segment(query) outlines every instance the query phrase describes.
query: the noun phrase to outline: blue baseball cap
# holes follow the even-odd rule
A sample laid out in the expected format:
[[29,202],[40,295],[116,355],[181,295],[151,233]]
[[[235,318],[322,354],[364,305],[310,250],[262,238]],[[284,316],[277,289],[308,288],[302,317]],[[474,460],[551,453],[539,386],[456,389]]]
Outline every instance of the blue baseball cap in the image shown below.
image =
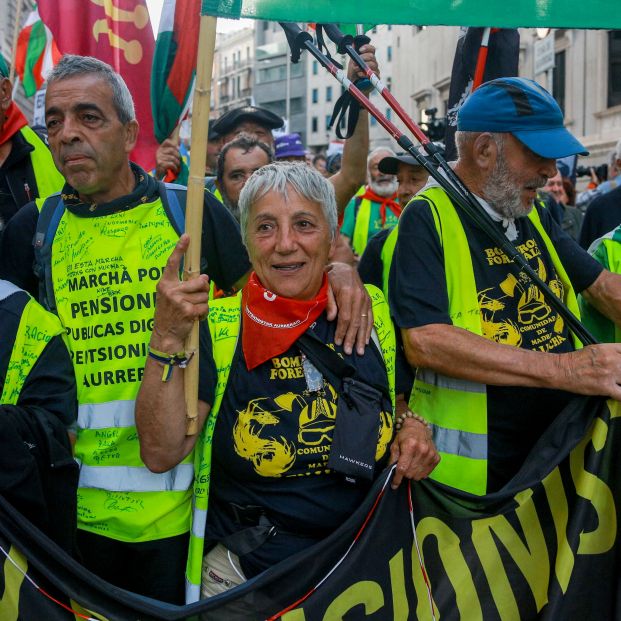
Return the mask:
[[550,93],[533,80],[516,77],[507,77],[493,80],[483,84],[468,97],[458,112],[457,129],[463,131],[511,133],[532,151],[541,157],[555,159],[577,154],[588,155],[586,148],[564,127],[562,111]]

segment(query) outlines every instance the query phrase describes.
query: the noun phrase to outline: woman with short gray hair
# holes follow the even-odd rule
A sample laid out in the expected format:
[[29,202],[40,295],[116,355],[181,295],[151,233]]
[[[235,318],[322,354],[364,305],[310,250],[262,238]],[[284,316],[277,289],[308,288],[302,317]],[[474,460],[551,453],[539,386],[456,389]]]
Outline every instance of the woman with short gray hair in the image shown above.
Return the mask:
[[[172,469],[194,449],[196,468],[192,537],[186,577],[192,599],[212,596],[239,584],[333,533],[362,502],[374,479],[390,459],[397,461],[396,486],[404,477],[419,479],[428,475],[439,460],[427,426],[412,413],[402,414],[394,425],[394,377],[395,337],[388,307],[379,289],[371,288],[376,335],[363,355],[347,354],[335,341],[336,321],[326,316],[328,286],[325,270],[336,243],[336,207],[333,188],[317,171],[303,164],[275,163],[257,170],[246,183],[240,197],[242,231],[254,270],[239,296],[210,302],[199,278],[180,284],[177,272],[189,239],[182,237],[160,281],[151,348],[137,405],[137,419],[143,460],[156,473]],[[181,353],[168,363],[163,352],[180,351],[195,318],[208,312],[208,320],[202,324],[200,360],[199,416],[200,436],[186,436],[183,371],[176,369],[162,382],[162,371],[185,359]],[[356,380],[346,379],[343,364]]]

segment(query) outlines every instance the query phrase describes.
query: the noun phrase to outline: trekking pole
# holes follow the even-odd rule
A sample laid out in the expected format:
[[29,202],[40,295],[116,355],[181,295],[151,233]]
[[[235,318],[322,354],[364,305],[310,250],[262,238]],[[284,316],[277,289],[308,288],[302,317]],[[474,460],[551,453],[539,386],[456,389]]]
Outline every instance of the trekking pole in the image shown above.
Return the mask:
[[[425,157],[416,148],[413,142],[393,123],[348,79],[344,70],[338,68],[330,58],[319,50],[313,42],[312,34],[302,30],[295,22],[279,22],[285,32],[291,51],[291,62],[298,63],[302,50],[307,50],[323,67],[329,71],[361,106],[365,108],[405,151],[409,153],[439,184],[445,191],[451,200],[461,208],[543,292],[547,301],[561,316],[583,344],[593,344],[597,342],[591,334],[539,276],[511,242],[499,231],[491,218],[482,208],[478,201],[444,159],[438,147],[429,139],[396,101],[394,97],[353,47],[353,36],[341,34],[338,28],[334,27],[345,41],[342,47],[367,76],[377,91],[377,83],[382,83],[381,94],[391,106],[396,103],[395,112],[401,117],[399,110],[404,116],[403,120],[442,171],[441,172]],[[335,32],[331,26],[325,33],[329,35]],[[357,57],[352,56],[351,50]]]

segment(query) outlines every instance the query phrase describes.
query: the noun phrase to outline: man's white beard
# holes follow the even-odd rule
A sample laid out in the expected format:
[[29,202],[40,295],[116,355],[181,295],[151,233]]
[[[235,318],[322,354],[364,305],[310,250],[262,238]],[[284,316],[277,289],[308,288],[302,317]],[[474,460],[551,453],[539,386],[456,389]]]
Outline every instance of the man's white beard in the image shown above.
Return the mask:
[[[526,208],[522,201],[522,186],[518,185],[509,170],[503,157],[499,157],[493,170],[483,187],[483,197],[500,216],[507,219],[514,219],[528,215],[533,207],[532,201]],[[547,177],[536,177],[523,184],[535,188],[543,187],[547,181]]]
[[387,182],[375,182],[370,179],[368,184],[370,188],[373,192],[379,196],[384,197],[388,197],[394,195],[398,188],[398,182],[395,178],[391,181]]

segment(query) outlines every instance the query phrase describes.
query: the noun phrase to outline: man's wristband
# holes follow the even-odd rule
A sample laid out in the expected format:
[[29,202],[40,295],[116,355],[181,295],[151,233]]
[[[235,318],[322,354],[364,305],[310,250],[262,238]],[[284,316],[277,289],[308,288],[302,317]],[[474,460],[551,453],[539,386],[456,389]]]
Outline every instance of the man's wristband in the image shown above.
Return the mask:
[[152,358],[164,366],[162,377],[162,382],[168,382],[172,374],[173,367],[177,366],[181,368],[186,368],[192,357],[194,354],[187,355],[186,352],[180,352],[173,354],[163,352],[153,349],[149,344],[148,349],[148,357]]

